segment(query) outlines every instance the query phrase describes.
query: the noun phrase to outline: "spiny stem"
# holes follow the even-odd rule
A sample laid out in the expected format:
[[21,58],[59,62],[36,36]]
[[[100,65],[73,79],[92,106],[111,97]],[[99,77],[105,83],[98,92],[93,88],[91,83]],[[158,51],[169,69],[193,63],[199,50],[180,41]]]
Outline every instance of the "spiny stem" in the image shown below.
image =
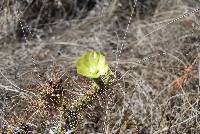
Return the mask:
[[92,104],[93,100],[95,96],[96,95],[97,95],[102,91],[106,91],[108,89],[110,82],[111,79],[113,75],[112,75],[113,73],[109,70],[107,74],[105,76],[97,78],[93,78],[92,81],[93,79],[93,84],[91,89],[87,91],[83,97],[84,98],[82,98],[75,103],[75,108],[76,110],[80,110],[82,109],[89,104]]

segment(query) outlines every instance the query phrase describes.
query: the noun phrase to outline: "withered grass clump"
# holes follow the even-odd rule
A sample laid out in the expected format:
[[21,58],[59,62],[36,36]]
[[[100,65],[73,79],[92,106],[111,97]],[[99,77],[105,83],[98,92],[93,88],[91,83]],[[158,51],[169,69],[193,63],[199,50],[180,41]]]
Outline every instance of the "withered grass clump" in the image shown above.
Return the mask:
[[[74,1],[70,0],[0,0],[0,101],[0,130],[9,133],[17,132],[25,133],[29,131],[42,134],[73,129],[76,125],[76,133],[108,133],[106,134],[152,133],[156,134],[163,133],[200,133],[200,120],[199,113],[200,109],[199,100],[200,93],[199,88],[199,78],[198,74],[199,68],[200,36],[200,18],[199,11],[200,3],[196,0],[137,0],[137,4],[134,9],[133,7],[136,0],[101,0],[95,2],[92,0],[78,0]],[[74,70],[75,60],[86,51],[96,51],[104,53],[108,59],[108,63],[114,72],[117,67],[117,70],[121,74],[116,78],[121,78],[119,83],[114,84],[104,93],[96,95],[88,92],[91,88],[91,81],[83,77],[77,76]],[[82,106],[82,111],[72,106]],[[91,101],[84,101],[91,94]],[[130,20],[131,11],[133,14]],[[88,105],[79,105],[80,103]]]
[[[104,115],[106,111],[106,106],[111,104],[113,100],[120,91],[115,89],[119,81],[114,77],[110,80],[109,85],[105,84],[103,76],[101,79],[103,80],[99,88],[93,86],[94,83],[85,77],[79,76],[74,72],[74,74],[62,74],[63,70],[57,69],[60,67],[54,67],[53,70],[49,71],[51,74],[46,73],[46,76],[42,76],[35,72],[39,80],[44,80],[35,85],[29,86],[29,93],[32,93],[32,98],[25,98],[23,103],[20,105],[24,105],[19,110],[21,114],[15,114],[11,113],[6,116],[4,120],[8,121],[9,125],[13,125],[12,129],[5,125],[3,133],[7,131],[14,132],[16,131],[21,132],[26,132],[30,131],[35,132],[45,133],[45,130],[48,131],[52,128],[57,128],[56,132],[66,132],[72,130],[80,131],[84,127],[82,123],[86,121],[91,122],[98,124],[102,124],[104,121]],[[72,75],[77,75],[76,81],[70,77]],[[48,76],[53,76],[49,79]],[[82,87],[78,86],[82,84]],[[99,115],[94,114],[98,113]]]

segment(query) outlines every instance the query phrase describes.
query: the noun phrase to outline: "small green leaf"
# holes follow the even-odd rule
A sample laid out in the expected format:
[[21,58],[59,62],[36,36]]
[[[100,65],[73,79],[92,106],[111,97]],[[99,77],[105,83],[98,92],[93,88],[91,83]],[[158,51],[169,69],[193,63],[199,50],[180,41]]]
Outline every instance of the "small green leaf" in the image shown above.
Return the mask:
[[105,75],[108,71],[109,69],[108,64],[106,64],[105,58],[106,57],[101,54],[96,52],[88,52],[86,53],[82,56],[80,58],[77,62],[76,64],[77,72],[82,75],[86,77],[93,78],[98,78],[102,75]]

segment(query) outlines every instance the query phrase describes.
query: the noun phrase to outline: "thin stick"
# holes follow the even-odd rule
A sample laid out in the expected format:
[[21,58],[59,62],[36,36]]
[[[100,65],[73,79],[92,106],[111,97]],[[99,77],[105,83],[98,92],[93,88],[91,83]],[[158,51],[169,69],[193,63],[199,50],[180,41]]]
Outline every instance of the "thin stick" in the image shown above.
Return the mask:
[[199,60],[198,69],[198,73],[199,85],[200,87],[200,58]]

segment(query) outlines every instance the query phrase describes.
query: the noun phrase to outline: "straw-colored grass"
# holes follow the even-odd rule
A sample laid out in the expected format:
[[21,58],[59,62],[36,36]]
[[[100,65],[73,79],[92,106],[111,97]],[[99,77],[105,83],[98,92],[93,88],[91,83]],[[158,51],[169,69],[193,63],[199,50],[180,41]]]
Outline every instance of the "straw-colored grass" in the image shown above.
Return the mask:
[[[0,132],[11,133],[16,132],[25,133],[28,131],[35,133],[55,133],[57,128],[63,125],[67,130],[70,121],[76,121],[75,117],[78,117],[78,124],[75,130],[69,130],[78,133],[104,133],[109,134],[114,133],[118,134],[147,133],[153,134],[168,133],[200,133],[200,119],[199,115],[200,111],[199,98],[200,94],[198,72],[198,68],[200,45],[200,3],[196,0],[114,0],[105,0],[93,2],[95,0],[89,0],[89,4],[84,0],[82,2],[69,0],[47,0],[43,2],[39,0],[4,0],[0,2]],[[42,97],[44,92],[54,90],[52,83],[56,84],[56,87],[62,87],[66,93],[64,96],[68,100],[70,104],[79,99],[84,95],[90,87],[90,80],[79,76],[75,70],[75,61],[84,53],[91,50],[99,51],[105,55],[110,66],[114,73],[116,70],[118,82],[113,84],[110,91],[95,97],[95,101],[76,116],[69,116],[70,113],[58,108],[54,103],[55,108],[44,107]],[[65,117],[61,117],[63,112],[67,113]],[[62,118],[67,119],[64,123]],[[62,82],[58,81],[62,78]]]

